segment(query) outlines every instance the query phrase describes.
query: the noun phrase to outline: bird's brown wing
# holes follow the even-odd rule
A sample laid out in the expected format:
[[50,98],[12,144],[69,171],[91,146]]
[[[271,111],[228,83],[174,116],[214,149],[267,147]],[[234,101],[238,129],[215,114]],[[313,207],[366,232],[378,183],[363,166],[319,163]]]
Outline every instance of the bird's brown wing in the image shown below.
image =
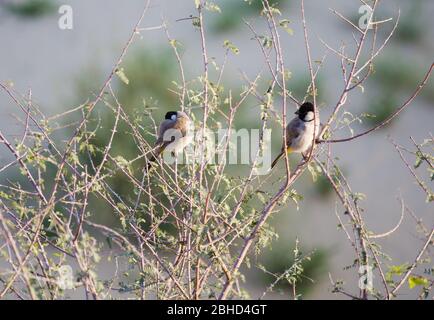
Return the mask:
[[158,137],[154,147],[156,148],[155,153],[158,155],[171,143],[178,137],[173,136],[168,140],[164,141],[164,136],[167,130],[171,129],[180,131],[182,137],[186,136],[188,128],[187,127],[188,124],[186,119],[180,118],[175,121],[167,119],[160,124]]
[[188,120],[183,118],[179,118],[175,121],[167,119],[162,122],[159,127],[157,140],[154,147],[152,151],[152,156],[149,160],[148,167],[148,171],[152,164],[160,155],[164,151],[166,147],[178,138],[179,138],[179,135],[176,136],[172,135],[169,140],[164,140],[166,131],[172,129],[177,130],[181,133],[181,137],[185,137],[187,135],[188,127]]
[[164,140],[163,141],[165,131],[171,128],[175,125],[176,122],[172,120],[168,119],[167,119],[163,121],[162,121],[159,127],[157,141],[156,139],[155,145],[156,147],[162,144],[163,144]]
[[297,126],[298,119],[294,119],[287,125],[286,132],[286,148],[282,147],[282,152],[284,148],[285,149],[289,148],[291,145],[293,140],[297,138],[300,134],[300,129],[298,125]]
[[272,170],[274,167],[280,159],[285,153],[291,145],[293,140],[297,138],[300,134],[300,130],[298,126],[297,125],[297,119],[294,119],[287,125],[286,130],[286,146],[284,145],[285,141],[283,141],[281,152],[279,154],[272,163],[271,168]]

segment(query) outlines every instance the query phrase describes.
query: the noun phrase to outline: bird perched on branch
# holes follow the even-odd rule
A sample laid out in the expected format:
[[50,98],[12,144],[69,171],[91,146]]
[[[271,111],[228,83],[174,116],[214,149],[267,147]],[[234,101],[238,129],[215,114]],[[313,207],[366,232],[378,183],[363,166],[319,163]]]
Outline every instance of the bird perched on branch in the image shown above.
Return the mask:
[[159,127],[157,140],[152,151],[152,156],[148,164],[148,170],[157,159],[163,152],[170,152],[174,156],[185,148],[192,140],[192,136],[190,133],[191,120],[185,112],[181,111],[170,111],[166,113],[165,118],[162,122]]
[[[289,122],[286,128],[286,145],[282,146],[281,152],[272,163],[271,170],[285,153],[304,153],[312,146],[314,131],[317,136],[320,130],[319,123],[320,123],[319,118],[315,121],[314,105],[309,102],[304,102],[295,113],[297,116]],[[315,126],[315,122],[318,124]]]

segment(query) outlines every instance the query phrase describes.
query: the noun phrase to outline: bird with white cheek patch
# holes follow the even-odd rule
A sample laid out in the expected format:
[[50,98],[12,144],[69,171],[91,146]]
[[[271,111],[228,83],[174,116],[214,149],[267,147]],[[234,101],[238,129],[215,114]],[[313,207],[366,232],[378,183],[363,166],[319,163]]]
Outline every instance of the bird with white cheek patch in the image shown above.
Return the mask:
[[185,112],[181,111],[170,111],[166,113],[165,118],[159,126],[158,135],[153,151],[152,150],[153,155],[151,159],[149,159],[148,170],[152,165],[152,163],[156,161],[159,156],[166,150],[171,152],[175,155],[184,149],[189,144],[192,142],[192,136],[190,133],[191,120]]
[[[287,152],[288,154],[293,153],[304,153],[312,146],[314,132],[317,136],[319,133],[319,119],[315,120],[314,108],[313,104],[305,101],[295,113],[297,116],[289,122],[286,128],[286,145],[282,146],[281,152],[272,163],[271,170],[275,166],[282,156]],[[315,126],[315,122],[318,124]]]

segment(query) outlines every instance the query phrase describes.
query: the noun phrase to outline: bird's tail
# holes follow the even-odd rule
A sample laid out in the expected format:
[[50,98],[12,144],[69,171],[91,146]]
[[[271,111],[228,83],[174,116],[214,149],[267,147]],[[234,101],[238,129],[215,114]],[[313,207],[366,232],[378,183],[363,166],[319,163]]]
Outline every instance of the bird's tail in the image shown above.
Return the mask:
[[284,151],[282,151],[275,159],[272,163],[271,168],[272,169],[274,168],[277,163],[284,154]]
[[289,148],[286,148],[286,150],[282,150],[281,152],[272,163],[271,168],[272,170],[274,167],[284,154],[285,152],[289,154],[293,152],[292,151],[291,147],[287,147]]
[[152,151],[150,159],[148,159],[147,168],[147,170],[148,172],[154,163],[158,158],[162,152],[162,147],[158,147]]

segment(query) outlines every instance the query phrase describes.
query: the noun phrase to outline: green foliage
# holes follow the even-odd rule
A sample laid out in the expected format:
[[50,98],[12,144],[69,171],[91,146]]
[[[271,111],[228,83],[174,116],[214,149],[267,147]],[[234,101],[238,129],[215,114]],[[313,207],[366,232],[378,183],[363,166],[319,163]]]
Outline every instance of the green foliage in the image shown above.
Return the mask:
[[[151,50],[137,50],[131,53],[129,57],[123,65],[123,71],[125,75],[128,75],[129,85],[119,87],[118,92],[120,102],[127,108],[135,109],[139,109],[143,108],[143,101],[150,102],[152,100],[157,104],[168,108],[177,105],[177,97],[167,89],[170,85],[175,77],[176,68],[175,63],[175,59],[171,52],[167,49],[150,51]],[[164,110],[160,112],[163,114]]]
[[[379,58],[374,67],[375,72],[372,76],[372,80],[376,82],[383,94],[381,100],[388,98],[392,101],[402,97],[396,95],[401,91],[407,95],[412,93],[420,82],[422,76],[425,74],[426,70],[419,65],[414,63],[410,63],[406,57],[396,53],[385,57]],[[421,92],[420,96],[430,102],[434,101],[434,85],[432,81],[430,81],[425,89]],[[395,105],[396,109],[399,105]]]
[[[242,18],[247,18],[251,16],[260,14],[263,9],[262,0],[245,0],[241,1],[236,1],[226,1],[220,6],[221,10],[221,14],[212,21],[211,26],[211,30],[215,33],[223,33],[232,32],[236,30],[241,27],[242,22]],[[277,10],[277,5],[280,8],[287,7],[290,2],[289,0],[273,0],[269,1],[270,5]]]
[[279,21],[280,28],[281,26],[289,35],[293,35],[294,31],[289,26],[291,22],[291,21],[287,19],[283,19]]
[[221,11],[220,7],[216,4],[212,2],[206,1],[205,5],[205,9],[211,12],[220,13],[221,13]]
[[[330,196],[332,195],[334,190],[327,176],[317,169],[315,170],[317,178],[314,185],[315,186],[315,190],[318,195],[325,198]],[[345,171],[341,169],[336,166],[334,166],[332,170],[330,170],[329,174],[330,174],[334,182],[337,183]]]
[[235,54],[239,54],[239,49],[229,41],[227,40],[225,40],[223,46],[224,44],[224,47],[230,50]]
[[396,109],[398,105],[398,101],[393,94],[390,94],[386,92],[379,97],[372,101],[368,106],[366,111],[369,115],[369,117],[366,117],[364,123],[369,126],[377,125],[377,124],[381,123],[389,117]]
[[404,264],[400,265],[394,265],[390,266],[386,274],[386,279],[388,282],[392,282],[394,276],[400,276],[404,274],[407,270],[409,266],[407,265],[409,264]]
[[53,13],[55,12],[56,8],[55,4],[50,0],[24,0],[26,1],[14,2],[7,2],[3,4],[0,2],[0,6],[2,6],[9,12],[15,15],[25,18],[34,18]]
[[[274,248],[271,252],[266,254],[264,259],[257,267],[264,272],[261,278],[267,288],[265,292],[276,291],[287,296],[291,292],[295,285],[297,294],[292,298],[299,299],[304,295],[308,294],[310,290],[320,276],[321,272],[325,267],[327,263],[326,252],[322,250],[317,250],[304,254],[300,246],[297,238],[295,245],[290,251],[286,245],[280,242],[282,247]],[[280,254],[273,253],[276,249]]]
[[[425,13],[422,9],[422,4],[420,0],[416,0],[410,2],[410,9],[405,11],[403,16],[401,18],[397,31],[395,35],[398,40],[407,43],[420,43],[423,38],[425,34],[425,26],[422,17]],[[418,17],[417,19],[414,17]]]
[[410,276],[408,279],[408,285],[411,290],[417,286],[428,286],[429,282],[427,278],[422,277],[418,276]]
[[[0,256],[12,266],[5,272],[0,272],[0,282],[10,286],[5,298],[23,294],[25,298],[56,299],[68,298],[69,290],[84,292],[86,297],[109,299],[121,294],[121,298],[172,299],[216,298],[234,283],[238,286],[226,291],[228,298],[249,298],[249,291],[242,287],[251,274],[243,268],[258,265],[267,292],[281,291],[298,300],[324,275],[330,253],[320,248],[305,255],[297,238],[294,248],[289,248],[284,237],[279,237],[278,224],[269,218],[284,207],[300,210],[303,197],[292,185],[281,185],[287,177],[282,172],[264,177],[254,177],[235,167],[205,162],[169,165],[157,159],[152,166],[148,166],[160,121],[167,111],[181,109],[188,113],[197,129],[246,128],[260,127],[262,131],[280,120],[276,111],[285,92],[261,73],[252,85],[227,83],[220,73],[226,69],[209,52],[208,71],[192,77],[188,66],[180,78],[176,64],[184,48],[176,39],[170,39],[167,50],[138,49],[128,54],[115,68],[102,93],[97,91],[103,78],[96,62],[84,72],[79,73],[78,93],[78,107],[59,115],[47,117],[21,95],[16,102],[18,106],[29,105],[29,114],[21,122],[26,124],[24,137],[11,143],[1,139],[17,160],[11,163],[0,182],[0,232],[6,242],[0,249]],[[227,1],[221,5],[214,2],[194,0],[200,17],[189,17],[195,29],[210,18],[224,23],[220,30],[231,30],[242,21],[241,17],[254,15],[261,19],[275,19],[279,33],[292,35],[291,21],[285,18],[284,1],[270,1],[271,9],[264,9],[262,1]],[[341,170],[334,165],[328,174],[343,190],[344,221],[338,226],[353,231],[346,234],[355,250],[355,257],[350,258],[352,265],[344,269],[351,271],[372,261],[371,254],[382,259],[388,259],[364,225],[359,202],[367,196],[345,187]],[[395,69],[379,64],[375,70],[396,78],[397,87],[385,82],[388,87],[368,112],[356,117],[346,110],[331,124],[351,130],[352,123],[361,123],[364,118],[382,121],[396,107],[394,88],[408,86]],[[283,77],[289,91],[301,100],[324,97],[324,79],[318,74],[315,93],[307,72],[285,70]],[[291,159],[291,174],[301,174],[307,169],[317,190],[322,196],[330,193],[330,184],[321,168],[323,151],[320,144],[311,163]],[[407,274],[410,289],[421,287],[423,296],[429,294],[431,270],[423,275]],[[391,288],[411,269],[407,264],[389,268],[385,278]],[[415,153],[415,170],[434,161],[423,142]],[[63,267],[74,264],[70,288],[65,288],[59,280]],[[42,12],[40,6],[22,7],[15,13],[34,17]],[[223,43],[228,58],[242,53],[232,42],[226,39]],[[258,35],[263,46],[274,54],[273,35]],[[104,279],[99,272],[107,265],[115,270]],[[343,292],[343,282],[333,282],[333,292]],[[26,254],[24,264],[19,261],[15,247]],[[382,296],[375,288],[368,295],[377,298]],[[418,264],[428,264],[430,259],[421,259]],[[294,232],[285,225],[285,234]],[[433,180],[434,172],[427,168]],[[421,232],[427,232],[420,223]]]
[[[298,71],[294,71],[291,76],[288,80],[287,89],[293,95],[301,100],[307,99],[313,96],[313,92],[311,86],[311,79],[308,73]],[[326,88],[325,82],[322,76],[318,75],[316,78],[315,83],[316,91],[316,95],[320,97],[324,95]]]

